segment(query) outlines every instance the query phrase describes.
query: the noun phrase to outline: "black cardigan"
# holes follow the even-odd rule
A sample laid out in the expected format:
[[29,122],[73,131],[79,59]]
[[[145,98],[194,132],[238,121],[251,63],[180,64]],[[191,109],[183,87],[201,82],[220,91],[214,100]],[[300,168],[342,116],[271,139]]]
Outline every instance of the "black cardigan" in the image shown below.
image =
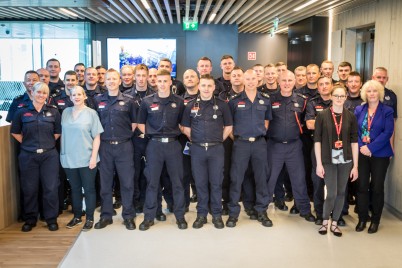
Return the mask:
[[[332,136],[333,130],[335,126],[330,108],[325,109],[317,115],[315,123],[314,142],[321,142],[321,158],[323,164],[332,164],[332,146],[335,141]],[[356,118],[354,114],[344,108],[342,114],[342,127],[341,131],[343,146],[343,152],[345,160],[352,160],[352,154],[351,143],[357,143],[358,141],[357,131],[358,131]]]

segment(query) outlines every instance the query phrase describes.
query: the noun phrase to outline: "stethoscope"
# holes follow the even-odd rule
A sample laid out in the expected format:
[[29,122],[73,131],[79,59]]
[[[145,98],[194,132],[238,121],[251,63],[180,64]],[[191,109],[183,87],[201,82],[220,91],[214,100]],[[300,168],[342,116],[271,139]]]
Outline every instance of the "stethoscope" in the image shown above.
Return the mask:
[[[201,100],[199,94],[198,96],[195,103],[194,104],[193,109],[196,111],[194,117],[202,116],[200,115],[202,114],[198,114],[198,112],[200,108],[200,102]],[[218,118],[217,114],[217,110],[219,109],[218,105],[217,105],[215,96],[213,96],[214,105],[213,106],[214,113],[212,117],[212,118],[216,120]]]

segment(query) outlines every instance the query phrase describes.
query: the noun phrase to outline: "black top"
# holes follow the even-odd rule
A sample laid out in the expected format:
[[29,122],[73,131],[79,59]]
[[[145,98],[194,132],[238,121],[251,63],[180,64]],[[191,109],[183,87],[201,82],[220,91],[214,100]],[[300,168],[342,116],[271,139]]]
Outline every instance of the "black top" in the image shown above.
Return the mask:
[[183,126],[191,128],[191,138],[193,143],[200,143],[223,142],[223,130],[224,126],[229,126],[233,125],[233,122],[229,107],[225,101],[221,100],[214,96],[211,100],[205,101],[201,100],[199,97],[189,103],[186,107],[183,115],[182,124]]
[[7,122],[11,122],[13,120],[14,116],[17,111],[18,110],[22,108],[28,107],[32,102],[27,92],[26,92],[22,95],[20,95],[14,98],[10,106],[6,119]]
[[106,91],[103,95],[98,96],[94,99],[96,103],[96,109],[99,115],[102,126],[104,128],[104,132],[101,135],[101,141],[123,141],[128,139],[132,137],[132,123],[136,123],[136,105],[132,96],[124,94],[120,92],[114,97],[110,97]]
[[184,109],[184,102],[182,98],[175,94],[171,94],[166,98],[160,98],[156,92],[155,94],[145,97],[142,102],[140,108],[138,122],[140,124],[145,124],[145,133],[151,137],[160,138],[173,138],[179,136],[181,133],[179,126],[180,122],[181,122]]
[[[332,103],[332,102],[333,101],[329,100],[324,101],[319,94],[316,96],[308,100],[305,113],[305,117],[304,119],[305,121],[310,120],[315,120],[318,113],[329,107]],[[306,127],[303,129],[305,133],[313,135],[314,131],[307,129],[307,124]]]
[[180,95],[184,100],[184,104],[186,107],[188,103],[197,98],[198,94],[199,93],[195,94],[189,94],[187,90],[184,94]]
[[263,93],[258,92],[253,103],[247,96],[245,90],[243,92],[235,96],[229,101],[229,105],[233,116],[233,132],[235,136],[239,136],[244,138],[264,136],[266,135],[265,120],[272,120],[272,114],[271,103],[268,95]]
[[[325,110],[318,114],[315,123],[314,142],[321,142],[321,156],[323,164],[331,164],[332,162],[331,157],[332,153],[332,149],[335,141],[337,140],[337,136],[333,137],[333,129],[335,129],[335,125],[330,108],[326,108]],[[352,160],[352,154],[351,143],[358,143],[357,122],[356,118],[353,113],[344,108],[342,114],[342,119],[341,138],[343,145],[343,152],[345,160]]]
[[394,113],[393,115],[395,119],[398,117],[397,110],[397,97],[395,93],[391,90],[387,88],[385,88],[384,91],[384,99],[383,103],[388,106],[392,107],[394,111]]
[[310,99],[319,95],[318,90],[316,89],[310,89],[306,84],[305,86],[298,89],[295,89],[294,92],[299,93],[305,96],[309,99]]
[[170,88],[171,89],[171,93],[175,94],[180,96],[186,92],[186,90],[182,82],[179,80],[172,78],[172,84]]
[[217,81],[219,81],[224,87],[224,91],[230,91],[232,87],[231,81],[229,80],[225,80],[222,76],[218,78],[217,77]]
[[56,92],[50,96],[49,100],[49,104],[56,106],[59,111],[60,115],[67,107],[71,107],[75,105],[74,104],[71,99],[66,93],[65,90],[57,89],[57,92]]
[[278,93],[270,95],[271,104],[272,108],[272,115],[273,119],[270,123],[268,131],[267,136],[275,141],[280,142],[294,141],[300,138],[302,123],[303,125],[302,117],[307,101],[306,97],[300,94],[294,93],[288,97],[283,97],[279,91]]
[[226,101],[224,102],[229,102],[230,99],[239,94],[241,93],[237,93],[231,88],[232,89],[220,92],[219,96],[218,96],[220,99]]
[[21,145],[21,149],[32,152],[34,152],[39,149],[44,149],[48,150],[54,148],[56,143],[54,135],[57,134],[61,134],[61,118],[57,109],[53,106],[45,104],[40,112],[37,112],[33,105],[32,101],[27,108],[25,107],[18,110],[13,119],[10,132],[14,134],[23,134],[23,137]]

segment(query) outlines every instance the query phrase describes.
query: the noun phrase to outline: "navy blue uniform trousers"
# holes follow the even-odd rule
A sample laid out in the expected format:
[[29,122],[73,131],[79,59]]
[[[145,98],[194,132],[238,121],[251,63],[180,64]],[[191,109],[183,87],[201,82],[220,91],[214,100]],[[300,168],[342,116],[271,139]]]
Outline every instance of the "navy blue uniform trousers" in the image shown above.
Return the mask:
[[206,148],[193,143],[191,150],[192,169],[197,191],[197,196],[198,200],[197,207],[197,215],[205,217],[208,215],[208,205],[210,202],[212,216],[215,217],[221,216],[222,210],[222,202],[221,204],[222,194],[223,171],[224,165],[224,149],[222,144],[221,144]]
[[229,216],[238,218],[240,211],[240,207],[239,203],[242,187],[242,185],[249,162],[250,160],[253,169],[256,187],[256,203],[254,207],[257,212],[261,213],[266,211],[268,206],[268,191],[267,184],[269,172],[267,158],[267,148],[266,141],[264,138],[260,138],[254,142],[239,140],[234,141],[232,157],[230,193],[229,212]]
[[132,142],[129,139],[127,142],[116,144],[111,144],[105,140],[101,142],[99,154],[101,159],[100,164],[100,187],[101,185],[100,193],[102,201],[101,212],[101,217],[104,218],[111,219],[113,215],[113,184],[114,172],[116,169],[120,184],[121,199],[123,208],[122,213],[123,219],[130,219],[135,217],[135,212],[133,204],[134,186],[134,163],[133,159],[134,151]]

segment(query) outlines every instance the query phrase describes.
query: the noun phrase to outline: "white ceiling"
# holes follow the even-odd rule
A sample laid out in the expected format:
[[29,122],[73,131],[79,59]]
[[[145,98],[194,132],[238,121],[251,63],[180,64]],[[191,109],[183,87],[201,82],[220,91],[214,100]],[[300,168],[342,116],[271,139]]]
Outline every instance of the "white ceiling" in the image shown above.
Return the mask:
[[[275,18],[279,19],[278,31],[284,29],[290,25],[306,18],[316,15],[327,16],[330,9],[335,15],[350,9],[356,8],[374,0],[317,0],[312,4],[298,11],[294,11],[294,9],[311,0],[31,0],[27,1],[19,0],[0,0],[0,20],[87,20],[97,23],[149,23],[172,24],[180,23],[189,18],[197,18],[200,24],[237,24],[240,33],[267,33],[272,29]],[[69,14],[59,9],[59,6],[78,15]],[[216,14],[212,20],[211,14]]]

